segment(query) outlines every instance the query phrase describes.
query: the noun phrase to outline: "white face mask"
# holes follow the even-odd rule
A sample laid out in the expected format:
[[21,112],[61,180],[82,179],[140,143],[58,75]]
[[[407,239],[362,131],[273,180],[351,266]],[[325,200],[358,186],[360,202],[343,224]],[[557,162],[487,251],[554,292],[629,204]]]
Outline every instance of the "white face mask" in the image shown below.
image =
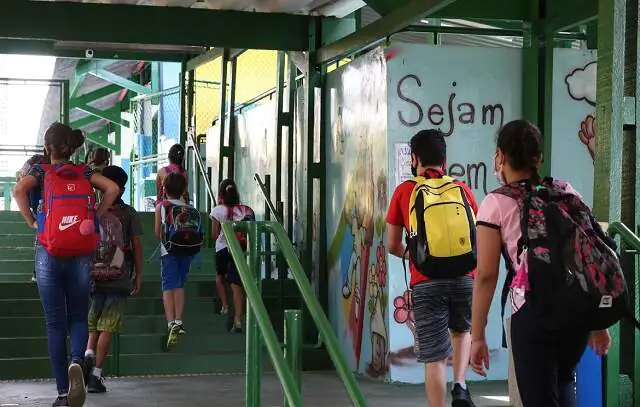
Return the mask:
[[493,163],[494,175],[499,185],[505,185],[506,183],[504,175],[502,172],[503,168],[503,164],[500,164],[498,169],[497,158],[497,154],[496,154],[493,159]]

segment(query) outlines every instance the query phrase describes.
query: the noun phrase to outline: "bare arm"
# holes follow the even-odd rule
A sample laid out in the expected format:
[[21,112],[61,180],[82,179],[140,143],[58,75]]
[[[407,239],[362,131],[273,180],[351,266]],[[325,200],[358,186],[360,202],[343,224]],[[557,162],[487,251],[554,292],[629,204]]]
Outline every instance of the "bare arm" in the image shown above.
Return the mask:
[[405,258],[405,246],[402,241],[402,235],[403,231],[402,227],[395,225],[387,223],[387,240],[388,252],[400,258]]
[[102,202],[96,212],[96,216],[100,217],[105,214],[108,209],[112,207],[113,203],[118,197],[120,193],[120,189],[118,185],[114,182],[107,178],[99,174],[94,173],[90,179],[91,184],[96,188],[103,192]]
[[143,263],[143,252],[142,245],[141,236],[132,236],[131,241],[135,271],[135,279],[140,282],[142,277]]
[[155,236],[159,239],[161,238],[162,230],[161,208],[159,205],[158,205],[156,208],[155,213],[155,217],[154,230]]
[[28,192],[32,190],[37,184],[36,178],[30,175],[28,175],[21,178],[21,179],[16,185],[14,189],[14,197],[21,213],[23,217],[30,227],[34,227],[35,220],[29,206],[28,196]]
[[472,325],[471,329],[473,341],[485,340],[485,329],[487,322],[487,318],[498,280],[501,249],[501,236],[499,230],[485,226],[477,225],[477,272],[474,284],[472,300]]
[[219,221],[215,219],[212,219],[212,237],[214,241],[217,240],[221,232],[221,225]]
[[162,168],[158,171],[156,179],[156,197],[160,197],[161,190],[162,188],[162,184],[164,180],[165,175],[164,170],[164,168]]

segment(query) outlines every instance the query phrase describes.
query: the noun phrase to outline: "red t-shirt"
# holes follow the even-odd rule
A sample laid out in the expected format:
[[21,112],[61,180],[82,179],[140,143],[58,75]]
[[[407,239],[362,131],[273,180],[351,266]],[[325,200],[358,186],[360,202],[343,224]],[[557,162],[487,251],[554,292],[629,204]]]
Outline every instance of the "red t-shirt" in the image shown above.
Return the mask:
[[[387,223],[393,225],[403,227],[405,231],[409,229],[409,214],[410,198],[415,184],[413,180],[408,180],[399,185],[395,190],[391,199],[386,219]],[[473,211],[477,214],[478,206],[475,198],[470,188],[464,183],[456,180],[455,183],[461,186]],[[410,260],[410,287],[418,283],[429,280],[428,278],[418,271]],[[424,175],[429,178],[435,178],[443,176],[443,172],[433,169],[429,169]]]

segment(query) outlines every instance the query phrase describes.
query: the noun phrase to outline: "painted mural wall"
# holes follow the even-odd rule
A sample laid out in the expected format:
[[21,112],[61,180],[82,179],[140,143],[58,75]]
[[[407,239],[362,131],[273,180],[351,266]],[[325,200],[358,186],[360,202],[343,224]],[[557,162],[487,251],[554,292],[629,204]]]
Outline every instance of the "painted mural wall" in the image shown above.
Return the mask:
[[382,50],[378,49],[329,74],[327,80],[326,98],[329,105],[327,121],[328,128],[327,145],[327,220],[329,284],[329,309],[331,322],[352,370],[375,378],[386,377],[388,369],[387,357],[389,349],[387,302],[387,271],[384,236],[388,186],[386,129],[387,125],[387,70]]
[[[551,172],[554,177],[564,179],[570,182],[575,189],[581,193],[586,203],[592,206],[593,200],[593,193],[594,173],[593,158],[595,147],[595,116],[597,56],[596,51],[564,49],[555,49],[554,54],[554,68],[553,91]],[[571,156],[571,160],[566,160],[567,156]]]
[[[448,173],[471,187],[479,203],[489,191],[499,186],[493,174],[493,159],[495,152],[495,137],[501,125],[521,116],[521,51],[517,49],[395,44],[388,51],[388,149],[389,177],[388,194],[392,194],[398,184],[411,176],[408,142],[415,133],[425,128],[440,128],[447,137],[448,159]],[[409,307],[409,295],[402,260],[390,255],[388,260],[389,286],[388,312],[390,316],[390,380],[395,381],[417,383],[424,381],[424,367],[416,362],[413,317]],[[496,295],[492,304],[487,330],[492,359],[488,379],[506,379],[508,358],[505,350],[501,348],[501,325],[499,295]],[[470,374],[471,381],[480,379]],[[503,272],[498,287],[505,277]],[[449,368],[449,378],[453,374]]]

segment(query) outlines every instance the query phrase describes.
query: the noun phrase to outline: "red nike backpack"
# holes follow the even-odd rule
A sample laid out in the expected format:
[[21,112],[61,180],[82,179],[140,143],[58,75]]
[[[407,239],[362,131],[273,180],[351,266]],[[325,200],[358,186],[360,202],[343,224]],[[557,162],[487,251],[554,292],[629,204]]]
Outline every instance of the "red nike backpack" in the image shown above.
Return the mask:
[[83,235],[80,231],[80,226],[83,221],[90,220],[97,225],[95,213],[96,198],[93,187],[85,175],[86,165],[65,164],[61,166],[47,164],[41,166],[45,172],[41,211],[37,214],[38,228],[37,236],[40,243],[52,256],[61,257],[73,257],[93,254],[98,245],[100,237],[98,225],[92,233]]

